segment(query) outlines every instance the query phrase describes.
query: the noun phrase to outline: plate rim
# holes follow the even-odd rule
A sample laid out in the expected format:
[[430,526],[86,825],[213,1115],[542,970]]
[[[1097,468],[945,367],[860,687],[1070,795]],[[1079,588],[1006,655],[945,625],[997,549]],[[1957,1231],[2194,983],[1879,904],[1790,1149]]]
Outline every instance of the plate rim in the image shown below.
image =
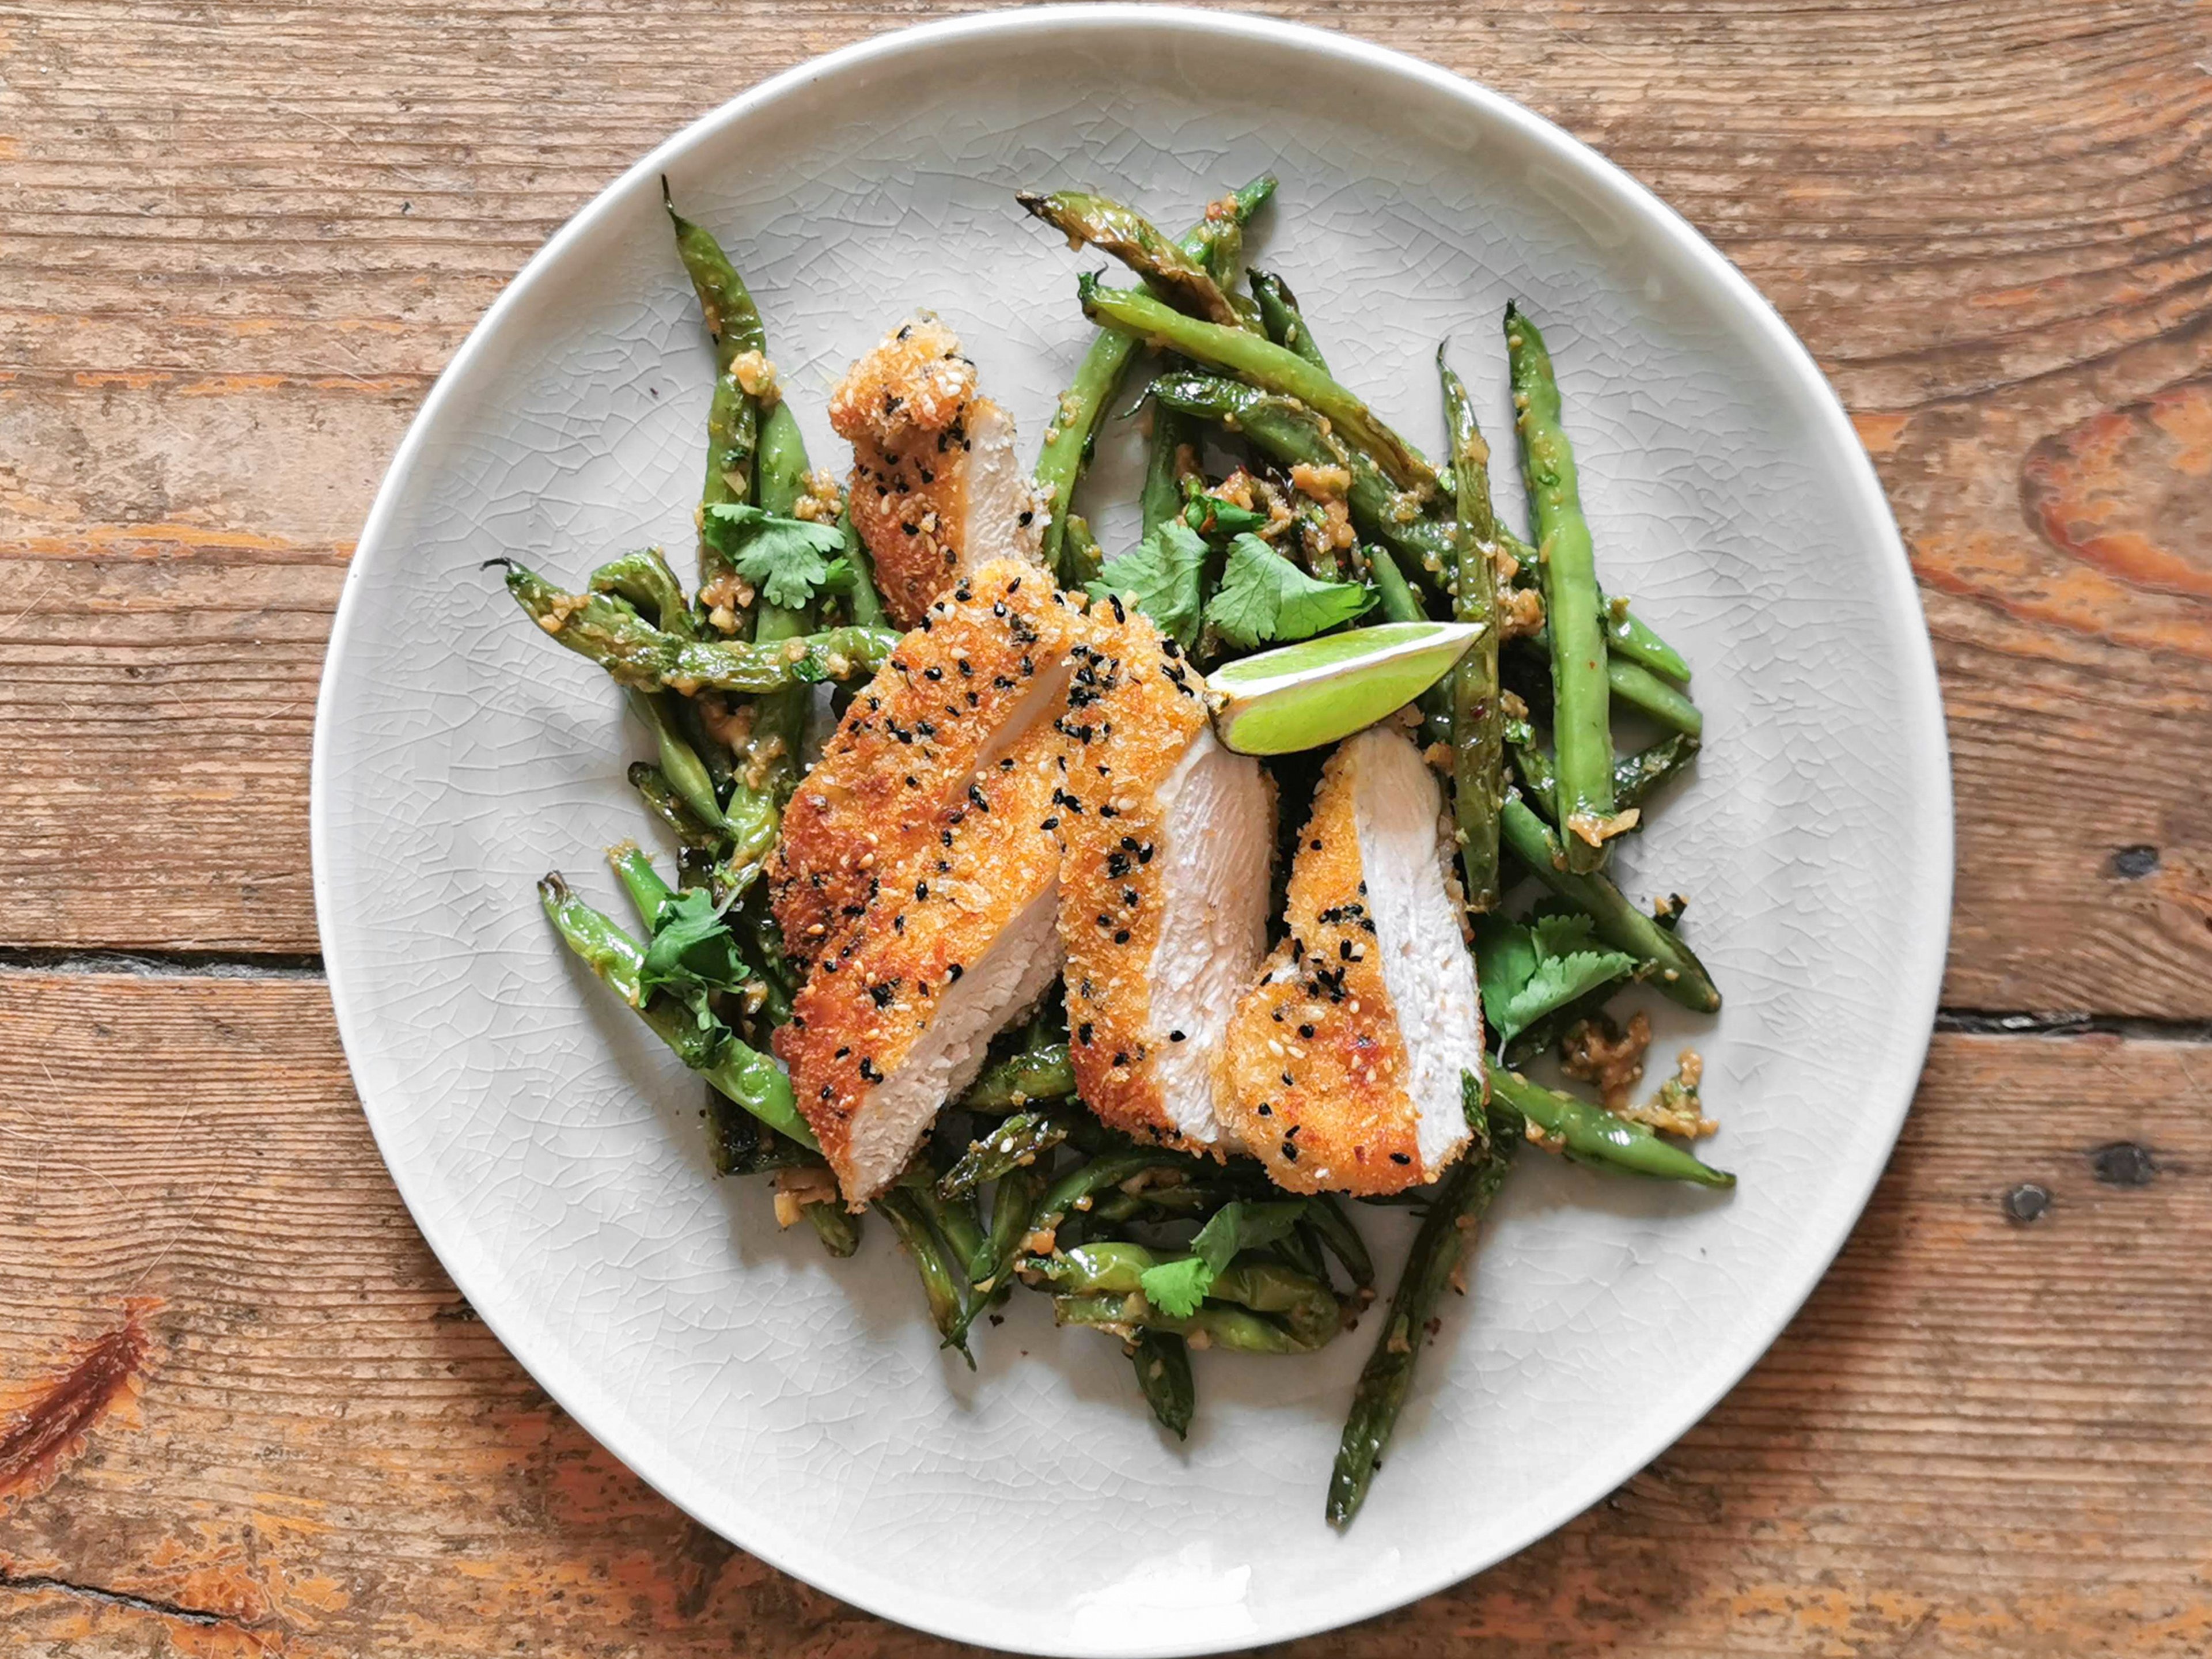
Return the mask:
[[1132,29],[1233,41],[1289,40],[1324,58],[1413,79],[1512,129],[1575,173],[1618,194],[1761,331],[1767,363],[1808,397],[1883,546],[1876,550],[1877,606],[1899,644],[1899,668],[1909,699],[1907,762],[1929,820],[1915,827],[1932,857],[1936,890],[1910,939],[1914,953],[1900,1000],[1925,1012],[1899,1041],[1912,1079],[1896,1099],[1881,1103],[1882,1157],[1869,1162],[1831,1248],[1738,1367],[1727,1368],[1707,1397],[1654,1425],[1637,1464],[1566,1490],[1572,1507],[1556,1522],[1506,1550],[1475,1549],[1444,1571],[1347,1586],[1339,1603],[1249,1638],[1270,1644],[1340,1628],[1409,1605],[1521,1553],[1579,1515],[1692,1429],[1764,1358],[1830,1270],[1887,1169],[1926,1065],[1947,959],[1955,872],[1954,805],[1948,735],[1932,641],[1908,556],[1885,491],[1841,400],[1802,342],[1749,278],[1663,198],[1595,149],[1493,88],[1403,52],[1332,29],[1242,13],[1115,1],[1112,3],[1057,4],[944,19],[884,32],[805,60],[745,89],[683,126],[602,188],[533,253],[474,325],[420,405],[381,479],[347,568],[320,673],[311,754],[309,806],[313,895],[327,988],[349,1076],[380,1156],[425,1243],[493,1334],[552,1401],[642,1480],[686,1515],[759,1559],[864,1611],[940,1638],[1030,1653],[1164,1659],[1230,1650],[1220,1640],[1038,1641],[1036,1632],[973,1629],[900,1611],[870,1583],[848,1583],[841,1561],[798,1569],[765,1525],[741,1538],[701,1514],[659,1475],[651,1448],[636,1455],[574,1402],[578,1389],[549,1383],[532,1344],[514,1340],[504,1316],[478,1299],[441,1235],[447,1223],[428,1220],[360,1084],[343,953],[332,950],[331,711],[364,573],[378,559],[404,489],[454,390],[514,309],[631,191],[720,132],[819,77],[925,47],[994,37],[1050,33],[1066,27]]

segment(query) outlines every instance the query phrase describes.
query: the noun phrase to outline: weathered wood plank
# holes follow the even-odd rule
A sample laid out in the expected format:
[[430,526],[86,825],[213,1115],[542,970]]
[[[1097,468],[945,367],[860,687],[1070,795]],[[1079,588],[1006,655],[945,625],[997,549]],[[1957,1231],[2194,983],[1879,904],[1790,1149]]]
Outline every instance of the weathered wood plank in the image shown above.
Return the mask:
[[[855,1613],[726,1549],[653,1497],[544,1399],[456,1297],[412,1229],[356,1114],[317,980],[13,973],[0,975],[0,1647],[66,1655],[429,1652],[921,1655],[942,1647]],[[2180,1267],[2212,1250],[2212,1048],[2164,1042],[1943,1035],[1897,1157],[1857,1234],[1787,1336],[1706,1422],[1604,1504],[1514,1561],[1407,1612],[1302,1648],[1314,1655],[1722,1655],[2183,1656],[2212,1643],[2212,1285]],[[42,1492],[9,1451],[90,1345],[148,1297],[138,1394],[121,1389]],[[2008,1219],[2003,1195],[2032,1181],[2052,1195],[2040,1220]]]
[[[191,4],[46,5],[0,29],[0,223],[11,278],[0,295],[0,655],[15,765],[0,784],[0,943],[21,945],[312,950],[302,789],[317,630],[376,477],[421,392],[509,273],[591,191],[659,137],[750,81],[827,47],[947,7],[659,4],[647,27],[628,8],[348,8],[326,0],[239,21]],[[1828,1],[1676,8],[1643,0],[1464,10],[1391,0],[1356,8],[1279,4],[1279,14],[1348,27],[1499,85],[1602,147],[1683,209],[1769,292],[1836,379],[1884,473],[1922,579],[1947,684],[1960,793],[1961,864],[1951,1002],[2187,1018],[2212,1017],[2212,845],[2199,784],[2212,744],[2212,264],[2198,157],[2212,114],[2203,9],[2140,0],[2084,9],[2062,0],[1986,0],[1914,9]],[[161,879],[116,904],[109,872],[56,878],[55,848],[116,849],[123,779],[163,850]],[[59,607],[87,588],[175,632],[161,645]]]

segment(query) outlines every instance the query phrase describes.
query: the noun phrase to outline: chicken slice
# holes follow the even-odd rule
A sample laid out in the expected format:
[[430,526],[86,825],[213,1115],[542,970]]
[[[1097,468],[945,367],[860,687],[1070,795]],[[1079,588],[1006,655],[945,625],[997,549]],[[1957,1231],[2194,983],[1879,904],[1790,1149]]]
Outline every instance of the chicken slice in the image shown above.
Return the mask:
[[1079,645],[1060,733],[1066,741],[1066,776],[1050,817],[1062,849],[1060,917],[1073,1062],[1080,1095],[1106,1124],[1138,1138],[1194,1150],[1225,1150],[1214,1094],[1219,1046],[1240,995],[1251,983],[1264,953],[1274,818],[1273,789],[1257,762],[1224,749],[1213,736],[1194,673],[1148,621],[1109,601],[1089,643]]
[[1046,721],[984,769],[934,839],[884,878],[837,952],[821,957],[794,999],[793,1018],[775,1033],[775,1050],[789,1068],[795,1093],[849,1204],[865,1205],[902,1173],[944,1103],[965,1088],[981,1067],[991,1036],[1042,997],[1060,972],[1062,957],[1056,930],[1058,847],[1042,827],[1060,777],[1059,738]]
[[978,395],[976,371],[951,330],[925,313],[902,325],[854,365],[832,394],[829,410],[833,428],[854,447],[849,504],[853,521],[872,556],[885,608],[897,625],[910,628],[957,575],[997,558],[1036,559],[1043,528],[1036,494],[1015,455],[1013,422],[994,402]]
[[1413,743],[1395,730],[1375,726],[1343,743],[1327,763],[1291,871],[1286,913],[1291,933],[1236,1012],[1224,1050],[1223,1121],[1264,1164],[1276,1183],[1296,1192],[1391,1193],[1436,1179],[1470,1139],[1462,1109],[1462,1072],[1484,1076],[1483,1034],[1475,973],[1449,882],[1451,847],[1443,824],[1441,788]]
[[971,785],[1026,738],[1049,726],[1066,684],[1068,652],[1087,622],[1036,566],[1004,560],[979,568],[922,617],[848,710],[785,811],[781,842],[768,871],[772,905],[790,960],[801,969],[838,950],[866,913],[883,881],[938,844],[949,823],[969,805]]

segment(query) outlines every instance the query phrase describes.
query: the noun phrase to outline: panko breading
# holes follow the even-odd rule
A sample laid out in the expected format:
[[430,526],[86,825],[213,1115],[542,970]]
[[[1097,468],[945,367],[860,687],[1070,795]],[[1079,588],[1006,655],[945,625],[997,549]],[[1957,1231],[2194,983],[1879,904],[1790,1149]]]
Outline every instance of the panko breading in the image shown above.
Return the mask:
[[1264,952],[1273,832],[1273,790],[1255,761],[1223,748],[1211,732],[1199,677],[1146,617],[1098,607],[1090,641],[1075,647],[1075,666],[1059,730],[1067,744],[1066,774],[1049,819],[1062,848],[1060,929],[1069,960],[1065,976],[1073,1069],[1083,1099],[1107,1125],[1141,1139],[1196,1150],[1223,1149],[1213,1077],[1222,1036]]
[[790,959],[801,969],[836,951],[865,915],[883,880],[938,843],[952,814],[963,809],[977,775],[1031,732],[1048,726],[1066,683],[1067,652],[1085,623],[1083,615],[1036,566],[1005,560],[980,568],[924,616],[854,702],[817,763],[802,779],[785,813],[780,845],[768,871],[773,908]]
[[1240,1002],[1224,1049],[1222,1115],[1279,1186],[1297,1192],[1392,1193],[1434,1180],[1468,1144],[1460,1073],[1484,1074],[1483,1034],[1474,971],[1447,880],[1450,845],[1441,827],[1442,793],[1415,746],[1396,731],[1374,726],[1344,743],[1328,763],[1291,869],[1286,915],[1291,935],[1270,958],[1264,979]]
[[951,330],[925,313],[903,324],[855,363],[831,394],[830,424],[854,447],[849,505],[853,523],[869,550],[885,609],[898,625],[909,628],[960,574],[1000,557],[1036,559],[1043,528],[1036,495],[1015,455],[1013,422],[994,402],[978,395],[975,369]]
[[794,1000],[793,1018],[775,1033],[775,1050],[789,1068],[795,1093],[849,1204],[866,1204],[901,1174],[943,1104],[973,1080],[993,1035],[1045,994],[1060,971],[1061,956],[1056,933],[1058,847],[1041,827],[1060,777],[1058,738],[1047,721],[986,768],[933,838],[877,889],[837,952],[820,959]]

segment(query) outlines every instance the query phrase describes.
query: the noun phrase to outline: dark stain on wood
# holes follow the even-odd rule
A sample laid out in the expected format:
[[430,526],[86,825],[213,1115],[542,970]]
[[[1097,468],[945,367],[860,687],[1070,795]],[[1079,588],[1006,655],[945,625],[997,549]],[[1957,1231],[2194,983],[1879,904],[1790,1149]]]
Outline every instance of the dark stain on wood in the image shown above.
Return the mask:
[[36,1389],[10,1414],[0,1437],[0,1512],[17,1499],[33,1496],[49,1487],[64,1467],[82,1453],[88,1433],[125,1395],[135,1396],[141,1387],[151,1346],[145,1318],[163,1305],[155,1297],[127,1301],[122,1324],[92,1341],[69,1370],[44,1388]]
[[2131,1188],[2149,1186],[2158,1172],[2159,1166],[2150,1149],[2133,1141],[2123,1140],[2109,1143],[2092,1149],[2088,1155],[2094,1177],[2104,1184]]
[[2048,1189],[2037,1183],[2028,1182],[2017,1185],[2006,1193],[2002,1201],[2002,1206],[2008,1219],[2018,1224],[2031,1224],[2039,1219],[2051,1207],[2051,1195]]

